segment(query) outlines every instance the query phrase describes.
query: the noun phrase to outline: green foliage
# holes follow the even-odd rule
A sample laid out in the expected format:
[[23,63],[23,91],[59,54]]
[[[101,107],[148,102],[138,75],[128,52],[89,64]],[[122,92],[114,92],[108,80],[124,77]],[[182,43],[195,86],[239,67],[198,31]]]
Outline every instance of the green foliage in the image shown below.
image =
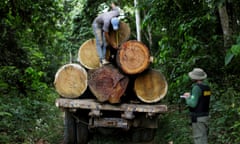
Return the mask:
[[35,90],[40,92],[41,90],[45,90],[47,88],[47,84],[42,82],[41,83],[41,79],[44,75],[44,72],[40,71],[38,71],[32,68],[33,67],[29,67],[25,70],[24,74],[24,78],[23,76],[21,80],[20,80],[26,87],[30,87],[28,88],[27,89],[35,91]]
[[55,72],[57,68],[63,61],[59,61],[59,59],[64,60],[62,55],[63,51],[62,46],[64,41],[66,41],[62,35],[61,22],[63,15],[61,1],[45,1],[33,2],[29,0],[25,0],[21,1],[2,1],[0,4],[0,13],[1,17],[0,24],[0,46],[1,50],[0,57],[0,92],[0,100],[1,104],[0,109],[0,143],[34,143],[41,138],[51,143],[60,143],[58,138],[62,131],[61,119],[59,111],[54,105],[55,98],[58,97],[51,87]]
[[[0,74],[1,95],[0,100],[1,104],[0,109],[0,143],[25,143],[33,143],[42,138],[49,141],[49,142],[55,139],[61,132],[62,127],[56,127],[56,122],[61,122],[59,115],[59,111],[54,105],[55,98],[58,97],[46,84],[41,81],[41,79],[45,73],[37,71],[30,67],[28,68],[22,73],[15,67],[6,67],[1,67]],[[61,126],[61,124],[58,125]]]
[[237,40],[237,43],[233,45],[232,46],[227,52],[226,56],[225,57],[225,65],[227,65],[231,62],[234,57],[239,57],[240,55],[240,36],[238,36],[236,42]]
[[240,73],[240,69],[237,66],[239,62],[240,58],[240,36],[237,36],[236,39],[236,43],[231,46],[231,48],[230,48],[226,51],[225,58],[225,67],[226,71],[230,74],[236,75]]
[[49,100],[39,100],[40,97],[38,93],[33,94],[32,98],[27,97],[21,98],[16,96],[15,92],[11,92],[8,96],[5,95],[0,98],[0,102],[3,104],[0,107],[1,114],[0,117],[1,120],[0,125],[0,143],[34,143],[40,139],[44,139],[50,142],[55,142],[61,140],[55,138],[62,132],[61,121],[59,115],[60,114],[58,109],[53,107],[53,98],[57,96],[49,95],[45,94],[45,99],[51,99],[51,103]]
[[[50,143],[60,143],[62,136],[62,119],[59,110],[55,107],[54,102],[57,96],[52,84],[56,71],[61,65],[69,62],[69,53],[73,54],[75,60],[80,45],[87,40],[93,37],[91,25],[94,18],[106,5],[110,1],[80,0],[56,1],[43,0],[38,2],[29,0],[12,1],[4,0],[0,2],[0,50],[1,48],[0,58],[0,143],[34,143],[42,138]],[[138,3],[141,11],[142,23],[143,42],[147,44],[151,33],[153,45],[150,49],[155,58],[152,66],[162,71],[166,77],[169,85],[168,94],[162,102],[169,105],[169,112],[161,116],[159,124],[158,134],[155,141],[158,143],[167,143],[171,141],[182,144],[191,142],[191,132],[188,124],[189,120],[187,116],[188,112],[184,102],[178,98],[184,92],[190,90],[191,81],[189,79],[187,73],[194,67],[200,67],[207,71],[213,94],[211,101],[211,118],[210,133],[209,137],[210,143],[239,143],[240,124],[239,119],[240,112],[239,103],[240,97],[239,93],[240,85],[239,76],[240,70],[239,66],[240,40],[239,33],[240,29],[238,24],[233,23],[240,18],[239,8],[240,2],[236,0],[228,1],[231,14],[233,29],[233,39],[236,35],[236,43],[230,48],[225,51],[223,47],[221,24],[217,12],[219,4],[224,4],[222,0],[206,1],[176,0],[145,0]],[[120,5],[125,13],[125,20],[130,24],[132,33],[132,40],[135,36],[134,9],[133,3],[126,0],[121,0]],[[108,141],[103,140],[103,143]]]
[[192,133],[190,127],[190,120],[188,116],[188,112],[182,108],[179,104],[178,106],[180,107],[174,106],[169,106],[169,113],[165,114],[162,115],[159,120],[159,127],[155,141],[159,144],[164,143],[168,143],[171,141],[174,143],[190,144],[192,143],[191,134]]
[[[212,122],[210,127],[211,131],[210,136],[210,143],[235,143],[239,142],[239,138],[236,138],[236,134],[239,133],[239,108],[236,103],[239,101],[239,94],[236,92],[239,88],[238,82],[239,76],[239,70],[236,66],[239,62],[239,58],[235,57],[239,52],[239,48],[238,43],[228,50],[228,54],[225,58],[225,62],[229,66],[224,68],[224,59],[225,53],[223,48],[221,48],[223,44],[222,41],[221,36],[218,32],[219,27],[221,24],[217,22],[216,12],[217,8],[215,2],[196,2],[192,3],[191,1],[152,1],[147,3],[142,3],[142,5],[148,7],[148,3],[152,7],[145,19],[146,25],[149,24],[153,25],[161,36],[159,39],[157,50],[153,49],[155,58],[153,65],[153,67],[162,70],[166,77],[169,85],[168,94],[165,99],[166,103],[176,105],[180,102],[179,97],[182,93],[190,90],[191,82],[187,75],[188,72],[192,70],[193,67],[201,67],[207,72],[213,93],[213,99],[211,100],[212,108]],[[187,124],[182,125],[182,121],[187,119],[174,114],[176,113],[172,112],[168,115],[165,115],[165,119],[170,121],[167,122],[168,128],[175,123],[170,119],[176,119],[180,123],[176,123],[174,128],[178,127],[180,129],[185,128]],[[166,143],[171,140],[175,143],[186,143],[188,139],[181,139],[173,133],[164,143]],[[186,136],[190,137],[192,135],[188,133]],[[186,134],[187,130],[182,132]],[[222,99],[217,99],[221,97]],[[179,104],[184,105],[184,103]]]
[[234,56],[234,53],[233,55],[231,51],[228,51],[225,57],[225,65],[228,65],[230,63]]
[[239,126],[240,112],[240,107],[238,101],[239,103],[240,97],[239,92],[231,87],[229,87],[224,91],[220,91],[221,95],[215,95],[212,100],[212,110],[211,117],[212,115],[211,124],[211,131],[211,135],[210,140],[219,143],[237,143],[240,141],[239,136],[240,124]]

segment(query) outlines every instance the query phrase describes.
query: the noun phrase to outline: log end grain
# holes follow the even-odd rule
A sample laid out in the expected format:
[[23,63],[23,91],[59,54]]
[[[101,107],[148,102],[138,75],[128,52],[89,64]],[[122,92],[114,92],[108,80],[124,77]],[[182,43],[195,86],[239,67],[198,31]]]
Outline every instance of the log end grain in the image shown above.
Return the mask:
[[166,80],[163,74],[156,70],[150,69],[145,72],[140,74],[136,79],[134,83],[134,90],[138,98],[142,101],[148,103],[154,103],[159,101],[163,98],[164,98],[166,94],[168,89],[168,85]]
[[114,48],[119,46],[120,45],[124,42],[128,40],[130,36],[131,31],[129,25],[126,23],[122,21],[120,23],[119,29],[116,31],[112,30],[109,32],[110,38],[111,43],[112,43]]
[[77,64],[66,64],[59,69],[55,75],[54,85],[56,90],[62,97],[69,98],[77,98],[79,97],[84,93],[87,88],[87,73],[85,69],[79,65]]
[[135,40],[131,40],[122,44],[117,54],[117,63],[118,65],[123,71],[124,72],[128,74],[137,74],[142,72],[146,69],[147,69],[150,63],[150,52],[148,48],[141,42]]
[[96,40],[94,39],[90,39],[88,40],[81,45],[78,52],[78,58],[80,62],[85,68],[89,69],[93,69],[98,68],[100,63],[96,48]]
[[102,67],[88,72],[89,76],[88,81],[89,87],[92,92],[96,97],[98,101],[103,102],[109,101],[111,103],[119,103],[121,97],[124,93],[128,84],[128,77],[125,76],[120,73],[117,68],[116,68],[112,65],[108,64],[110,65],[105,65]]
[[[94,39],[90,39],[86,41],[80,46],[78,53],[78,57],[79,61],[81,64],[83,66],[88,69],[95,69],[100,67],[100,62],[96,47],[96,40]],[[107,46],[106,53],[106,59],[108,60],[110,57],[110,51],[108,47]]]

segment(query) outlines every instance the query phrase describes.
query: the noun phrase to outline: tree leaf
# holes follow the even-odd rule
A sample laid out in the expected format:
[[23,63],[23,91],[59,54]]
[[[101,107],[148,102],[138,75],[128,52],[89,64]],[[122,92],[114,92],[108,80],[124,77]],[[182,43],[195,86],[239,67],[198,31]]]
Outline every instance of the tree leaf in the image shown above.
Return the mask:
[[7,112],[0,112],[0,116],[12,116],[12,114]]
[[232,45],[231,50],[231,51],[235,56],[240,55],[240,44],[236,44],[238,45]]
[[225,57],[225,66],[229,64],[234,56],[234,54],[230,51],[228,51]]

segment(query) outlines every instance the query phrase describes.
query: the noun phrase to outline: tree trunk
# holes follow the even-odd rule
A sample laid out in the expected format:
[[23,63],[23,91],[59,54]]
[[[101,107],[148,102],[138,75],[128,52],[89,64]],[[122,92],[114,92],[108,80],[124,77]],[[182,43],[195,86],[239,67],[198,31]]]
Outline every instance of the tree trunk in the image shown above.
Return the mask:
[[224,46],[225,50],[229,48],[230,48],[230,47],[232,44],[232,39],[231,41],[232,33],[230,26],[230,22],[229,17],[227,11],[226,5],[221,5],[223,6],[219,6],[218,10],[220,18],[222,28],[224,41]]
[[124,43],[123,43],[118,51],[117,56],[117,63],[118,65],[123,71],[124,72],[128,74],[135,74],[143,72],[146,68],[147,69],[150,63],[150,54],[149,50],[144,44],[140,42],[135,40],[131,40]]
[[142,101],[148,103],[152,103],[160,101],[163,97],[164,98],[167,92],[168,86],[167,82],[165,79],[164,75],[160,72],[156,70],[150,69],[140,74],[139,75],[136,79],[134,83],[134,90],[138,98]]
[[116,31],[112,30],[111,29],[109,33],[110,37],[110,40],[113,45],[113,47],[117,47],[118,48],[121,44],[129,39],[131,31],[129,25],[124,22],[121,21],[120,24],[119,29]]
[[87,73],[85,69],[79,65],[77,64],[66,64],[59,69],[56,74],[55,77],[54,83],[56,91],[63,97],[70,98],[76,98],[80,96],[84,93],[87,88]]
[[89,87],[92,92],[100,102],[103,102],[108,101],[111,103],[119,103],[120,101],[121,96],[123,95],[127,87],[129,79],[118,71],[119,70],[112,65],[110,64],[108,65],[104,65],[103,67],[93,70],[91,70],[88,72],[89,76]]
[[141,41],[141,22],[139,21],[141,21],[139,8],[138,7],[138,0],[134,0],[135,12],[136,24],[137,36],[137,40],[140,41]]

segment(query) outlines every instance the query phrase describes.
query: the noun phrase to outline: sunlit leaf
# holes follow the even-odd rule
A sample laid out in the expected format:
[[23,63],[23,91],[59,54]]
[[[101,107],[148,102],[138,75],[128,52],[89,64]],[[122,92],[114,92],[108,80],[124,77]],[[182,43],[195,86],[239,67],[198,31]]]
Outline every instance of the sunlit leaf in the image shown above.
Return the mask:
[[234,54],[233,54],[229,51],[228,51],[226,56],[225,57],[225,65],[228,65],[230,63],[234,56]]

